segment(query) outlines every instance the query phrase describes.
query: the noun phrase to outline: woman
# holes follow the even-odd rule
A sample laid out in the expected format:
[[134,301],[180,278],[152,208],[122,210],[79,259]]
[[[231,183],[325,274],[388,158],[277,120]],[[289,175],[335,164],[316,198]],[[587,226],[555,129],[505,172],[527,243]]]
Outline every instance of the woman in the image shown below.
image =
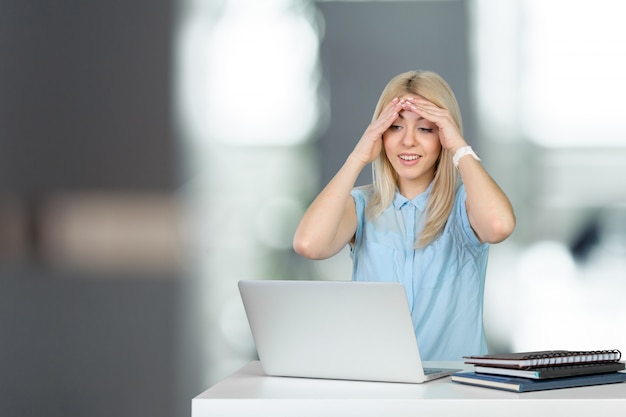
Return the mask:
[[[313,259],[325,259],[338,253],[345,245],[350,244],[353,263],[353,281],[395,281],[404,284],[422,360],[459,360],[465,355],[487,353],[482,317],[484,288],[489,244],[501,242],[514,231],[515,218],[510,201],[485,170],[478,157],[464,140],[460,113],[454,93],[439,75],[426,71],[410,71],[394,77],[383,90],[371,123],[341,168],[306,211],[294,235],[294,250],[301,255]],[[373,162],[373,184],[355,189],[355,182],[361,170]]]

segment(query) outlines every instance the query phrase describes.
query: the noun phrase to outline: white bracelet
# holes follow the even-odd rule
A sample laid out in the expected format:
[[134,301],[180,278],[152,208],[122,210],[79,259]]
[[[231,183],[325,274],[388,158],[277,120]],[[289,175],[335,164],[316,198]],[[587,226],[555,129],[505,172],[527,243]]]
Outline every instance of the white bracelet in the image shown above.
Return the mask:
[[457,150],[453,156],[453,162],[454,166],[458,169],[458,165],[461,158],[468,155],[473,157],[475,160],[480,161],[480,159],[470,146],[466,146],[458,149]]

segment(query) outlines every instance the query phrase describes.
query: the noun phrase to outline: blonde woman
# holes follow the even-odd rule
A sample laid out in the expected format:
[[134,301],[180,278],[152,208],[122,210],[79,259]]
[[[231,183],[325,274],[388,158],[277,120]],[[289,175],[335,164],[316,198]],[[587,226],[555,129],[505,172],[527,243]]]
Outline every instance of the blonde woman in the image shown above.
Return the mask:
[[[294,248],[297,253],[310,259],[323,259],[333,256],[349,243],[353,262],[353,281],[393,281],[402,283],[405,287],[417,339],[424,360],[460,360],[463,355],[487,353],[482,316],[484,287],[489,245],[503,241],[512,233],[515,226],[515,216],[508,198],[489,175],[463,137],[461,117],[456,98],[447,83],[436,73],[425,71],[411,71],[395,76],[383,90],[370,124],[342,167],[305,212],[294,236]],[[355,189],[355,182],[360,172],[373,162],[373,184]]]

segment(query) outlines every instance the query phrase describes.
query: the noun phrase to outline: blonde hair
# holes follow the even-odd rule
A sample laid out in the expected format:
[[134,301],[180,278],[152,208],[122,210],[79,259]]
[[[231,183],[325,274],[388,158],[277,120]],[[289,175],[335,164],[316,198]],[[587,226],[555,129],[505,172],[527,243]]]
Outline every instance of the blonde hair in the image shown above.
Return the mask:
[[[462,122],[459,108],[455,95],[444,79],[434,72],[426,71],[410,71],[398,75],[391,79],[383,91],[376,106],[372,120],[376,120],[386,104],[396,97],[401,97],[408,94],[420,96],[440,107],[448,110],[461,133],[462,133]],[[443,231],[454,202],[455,196],[459,183],[459,177],[452,161],[452,156],[447,149],[442,148],[435,170],[435,175],[426,210],[426,217],[423,229],[416,243],[416,247],[423,247],[429,244]],[[379,156],[372,164],[373,186],[373,192],[366,211],[366,216],[370,219],[376,219],[392,203],[397,185],[397,176],[383,148]]]

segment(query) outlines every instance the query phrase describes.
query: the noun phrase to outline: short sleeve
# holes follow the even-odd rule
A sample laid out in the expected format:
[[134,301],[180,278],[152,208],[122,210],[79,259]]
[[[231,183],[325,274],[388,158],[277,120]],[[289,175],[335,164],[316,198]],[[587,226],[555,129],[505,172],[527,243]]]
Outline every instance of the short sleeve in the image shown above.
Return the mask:
[[479,246],[483,245],[472,228],[469,219],[466,206],[466,201],[467,197],[464,185],[461,185],[457,192],[455,200],[455,217],[457,217],[461,232],[465,241],[473,246]]
[[365,210],[366,205],[365,196],[363,190],[359,188],[354,188],[351,193],[355,203],[357,219],[357,227],[355,235],[355,239],[354,243],[351,247],[351,257],[354,258],[355,254],[360,246],[362,241],[363,231],[364,226]]

